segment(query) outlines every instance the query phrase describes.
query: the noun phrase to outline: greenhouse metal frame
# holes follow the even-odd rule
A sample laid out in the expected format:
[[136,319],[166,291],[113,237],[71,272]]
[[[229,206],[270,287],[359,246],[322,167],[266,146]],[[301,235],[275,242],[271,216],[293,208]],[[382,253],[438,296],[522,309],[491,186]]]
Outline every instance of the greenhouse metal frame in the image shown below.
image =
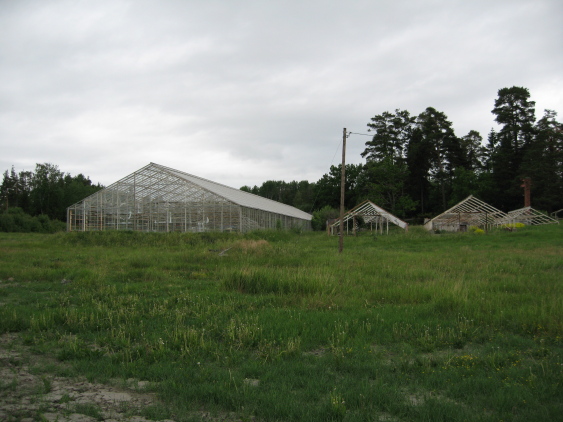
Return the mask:
[[508,214],[508,218],[505,224],[512,224],[521,223],[527,225],[557,224],[559,224],[559,221],[529,206],[521,209],[510,211]]
[[186,173],[154,163],[150,164],[67,208],[67,231],[89,231],[122,230],[153,232],[196,232],[221,231],[246,232],[259,229],[284,229],[299,228],[303,230],[311,230],[311,215],[291,206],[284,204]]
[[428,221],[423,226],[428,230],[465,231],[471,226],[482,227],[486,230],[506,223],[509,218],[507,214],[480,200],[471,195],[448,210]]
[[[383,234],[384,226],[386,226],[386,233],[389,234],[389,222],[390,222],[402,228],[408,233],[408,223],[405,222],[369,200],[366,200],[344,214],[343,220],[346,223],[352,218],[353,222],[352,228],[354,236],[359,228],[357,217],[362,217],[365,223],[369,223],[372,230],[375,222],[375,232],[379,229],[381,234]],[[337,229],[340,225],[340,219],[337,219],[327,227],[329,234],[337,234]],[[348,225],[347,223],[346,226],[346,233],[349,234]]]

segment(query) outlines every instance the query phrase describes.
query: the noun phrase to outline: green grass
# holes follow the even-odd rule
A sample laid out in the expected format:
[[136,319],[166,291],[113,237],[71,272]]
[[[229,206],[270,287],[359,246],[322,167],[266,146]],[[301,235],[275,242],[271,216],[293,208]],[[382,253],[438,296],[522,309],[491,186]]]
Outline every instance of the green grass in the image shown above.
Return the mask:
[[85,404],[81,403],[75,405],[71,407],[73,413],[77,413],[89,416],[100,421],[104,420],[103,414],[102,416],[101,410],[98,406],[91,404]]
[[[243,418],[252,416],[271,421],[367,420],[456,421],[560,420],[563,409],[563,227],[549,226],[476,234],[471,233],[431,235],[414,226],[408,234],[392,231],[390,235],[346,237],[343,255],[337,253],[338,238],[319,233],[257,232],[246,234],[151,234],[120,232],[54,234],[50,235],[0,234],[0,332],[21,332],[24,343],[38,353],[48,353],[72,365],[72,371],[102,383],[114,378],[147,380],[176,420],[192,420],[200,409],[219,415],[234,412]],[[231,247],[224,257],[215,252]],[[156,407],[146,414],[162,415]],[[247,380],[259,380],[258,386]]]

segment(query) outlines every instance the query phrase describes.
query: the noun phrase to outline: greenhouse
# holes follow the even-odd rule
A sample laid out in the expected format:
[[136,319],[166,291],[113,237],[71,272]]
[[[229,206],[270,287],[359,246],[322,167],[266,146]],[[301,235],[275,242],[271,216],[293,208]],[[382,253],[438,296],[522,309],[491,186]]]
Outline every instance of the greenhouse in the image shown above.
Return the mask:
[[[408,232],[408,224],[405,222],[369,200],[366,200],[344,214],[343,219],[346,229],[346,234],[349,235],[349,226],[348,221],[352,219],[352,232],[354,236],[360,229],[360,218],[364,224],[368,224],[371,232],[375,226],[375,232],[380,231],[380,234],[383,234],[384,230],[389,234],[389,223],[396,225]],[[340,219],[335,219],[331,224],[327,225],[327,230],[329,234],[334,235],[339,233],[338,229],[340,225]]]
[[524,208],[516,210],[511,211],[508,213],[508,217],[505,224],[515,224],[520,223],[526,225],[558,224],[560,223],[554,218],[550,217],[543,213],[529,206]]
[[94,194],[67,208],[67,231],[88,231],[121,230],[152,232],[196,232],[219,231],[247,232],[252,230],[280,228],[284,229],[299,228],[303,230],[310,230],[312,216],[296,208],[177,170],[153,163],[146,166]]
[[458,231],[462,232],[467,231],[470,226],[478,227],[487,230],[493,227],[497,227],[507,222],[508,216],[507,214],[480,200],[471,195],[453,207],[432,219],[425,222],[424,226],[428,231],[436,230],[440,230],[457,232]]

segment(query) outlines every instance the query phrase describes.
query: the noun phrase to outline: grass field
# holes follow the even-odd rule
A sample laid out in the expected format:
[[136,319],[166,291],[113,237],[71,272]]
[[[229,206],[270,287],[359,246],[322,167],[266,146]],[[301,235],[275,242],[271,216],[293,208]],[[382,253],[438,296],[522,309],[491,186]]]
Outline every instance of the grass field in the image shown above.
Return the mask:
[[14,332],[36,353],[52,355],[72,368],[68,375],[84,375],[95,382],[133,378],[147,381],[167,405],[146,410],[152,418],[194,419],[192,411],[235,412],[243,419],[253,417],[266,421],[550,421],[563,420],[563,226],[523,228],[516,232],[496,231],[480,235],[470,233],[431,235],[416,226],[408,233],[344,238],[345,253],[337,255],[337,238],[322,233],[258,232],[247,234],[147,234],[123,232],[76,233],[48,235],[0,234],[0,332]]

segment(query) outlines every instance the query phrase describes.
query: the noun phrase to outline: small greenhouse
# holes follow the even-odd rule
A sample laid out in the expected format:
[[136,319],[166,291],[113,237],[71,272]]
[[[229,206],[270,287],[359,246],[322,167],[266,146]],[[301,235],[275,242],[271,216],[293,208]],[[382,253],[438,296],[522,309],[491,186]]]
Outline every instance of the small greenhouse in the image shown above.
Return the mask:
[[519,223],[527,225],[557,224],[559,224],[559,221],[529,206],[521,209],[510,211],[508,214],[507,224],[515,224]]
[[291,228],[311,229],[311,215],[296,208],[177,170],[153,163],[146,166],[94,194],[67,208],[67,231],[83,231],[126,230],[152,232],[191,232],[224,231],[245,232],[258,229]]
[[[408,224],[402,220],[375,204],[369,200],[366,200],[349,211],[345,213],[343,218],[346,229],[346,234],[349,234],[348,220],[353,220],[352,229],[353,235],[359,230],[359,224],[358,217],[361,217],[366,224],[370,224],[371,231],[374,227],[376,232],[379,230],[382,235],[385,229],[387,234],[389,233],[389,223],[395,224],[408,232]],[[340,225],[340,219],[337,219],[327,226],[328,233],[333,235],[338,234],[339,231],[337,230]]]
[[424,226],[428,231],[437,230],[442,230],[455,232],[462,231],[467,231],[469,227],[473,226],[483,228],[486,230],[506,223],[509,215],[480,200],[471,195],[453,207],[432,219],[425,222]]

